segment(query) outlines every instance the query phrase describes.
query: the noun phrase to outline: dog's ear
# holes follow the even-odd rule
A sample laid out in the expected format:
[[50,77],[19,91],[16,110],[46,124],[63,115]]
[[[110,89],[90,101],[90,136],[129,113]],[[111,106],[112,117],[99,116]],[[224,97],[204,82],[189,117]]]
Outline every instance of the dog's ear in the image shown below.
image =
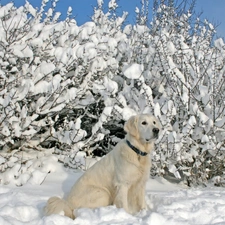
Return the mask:
[[137,136],[137,116],[133,116],[131,117],[130,117],[128,121],[125,123],[124,128],[125,131],[133,136]]

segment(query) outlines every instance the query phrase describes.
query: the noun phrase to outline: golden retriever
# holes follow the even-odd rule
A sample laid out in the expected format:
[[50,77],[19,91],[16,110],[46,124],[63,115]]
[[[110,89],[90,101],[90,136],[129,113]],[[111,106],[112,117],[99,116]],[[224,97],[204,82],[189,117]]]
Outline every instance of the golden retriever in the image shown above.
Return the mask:
[[132,116],[125,124],[124,129],[127,134],[124,140],[121,140],[112,151],[91,167],[79,178],[72,188],[66,200],[61,199],[57,197],[51,197],[48,201],[45,210],[46,215],[55,214],[62,214],[71,218],[75,218],[73,210],[81,208],[96,208],[111,205],[115,205],[119,208],[124,208],[129,214],[134,214],[146,208],[145,195],[145,190],[146,182],[149,177],[151,162],[149,154],[153,149],[155,140],[158,136],[160,128],[160,125],[157,119],[153,116],[145,114],[140,114],[142,115]]

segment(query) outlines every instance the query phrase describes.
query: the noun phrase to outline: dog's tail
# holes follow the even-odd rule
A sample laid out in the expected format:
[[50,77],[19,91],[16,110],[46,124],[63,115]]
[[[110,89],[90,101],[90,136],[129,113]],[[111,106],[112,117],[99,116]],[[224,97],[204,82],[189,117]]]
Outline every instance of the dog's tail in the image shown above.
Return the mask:
[[75,219],[74,215],[73,214],[73,209],[69,206],[68,202],[63,199],[62,199],[58,197],[51,197],[47,202],[47,204],[44,209],[46,215],[57,214],[62,214],[73,219]]

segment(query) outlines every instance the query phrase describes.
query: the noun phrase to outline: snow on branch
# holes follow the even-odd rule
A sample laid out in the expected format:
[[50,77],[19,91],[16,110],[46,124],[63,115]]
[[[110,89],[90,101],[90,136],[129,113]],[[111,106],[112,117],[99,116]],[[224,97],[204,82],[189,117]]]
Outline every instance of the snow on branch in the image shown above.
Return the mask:
[[[142,1],[142,9],[136,9],[137,17],[137,24],[124,24],[127,14],[118,15],[119,1],[111,0],[108,4],[108,11],[104,12],[104,1],[98,0],[91,20],[79,26],[72,17],[72,8],[68,9],[66,21],[59,21],[60,13],[55,11],[57,0],[53,1],[49,9],[47,1],[43,0],[40,9],[35,9],[27,0],[23,7],[17,8],[11,3],[0,7],[0,159],[1,183],[7,183],[13,177],[18,180],[18,186],[32,180],[32,174],[40,177],[40,184],[50,170],[42,160],[51,156],[51,164],[59,161],[72,168],[84,168],[86,156],[107,154],[117,142],[124,137],[123,124],[131,116],[138,113],[153,113],[159,120],[162,126],[162,131],[153,154],[153,166],[152,173],[184,181],[189,185],[206,183],[208,179],[218,176],[223,180],[224,167],[225,107],[224,97],[225,89],[224,75],[225,71],[224,61],[225,55],[224,41],[220,39],[214,40],[215,28],[207,21],[202,22],[191,15],[192,9],[188,10],[177,8],[174,1],[154,1],[154,18],[148,25],[148,1]],[[35,171],[39,169],[39,176]]]

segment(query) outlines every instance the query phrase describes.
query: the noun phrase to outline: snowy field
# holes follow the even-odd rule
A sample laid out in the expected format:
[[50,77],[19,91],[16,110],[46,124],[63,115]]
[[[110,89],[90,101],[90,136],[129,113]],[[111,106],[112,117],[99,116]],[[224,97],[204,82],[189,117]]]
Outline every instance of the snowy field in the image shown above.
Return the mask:
[[[55,172],[48,175],[41,185],[35,184],[35,180],[20,187],[11,184],[4,186],[0,186],[0,225],[20,225],[24,224],[35,225],[72,225],[76,224],[83,225],[106,225],[118,224],[129,225],[133,224],[166,225],[200,225],[213,224],[220,225],[225,224],[225,189],[213,187],[201,188],[188,188],[182,185],[172,184],[161,178],[152,178],[148,180],[146,198],[150,210],[143,211],[135,216],[129,215],[122,209],[118,209],[113,206],[92,210],[88,209],[81,209],[77,211],[77,217],[75,220],[59,215],[53,215],[45,217],[42,210],[48,198],[54,195],[62,196],[67,193],[73,184],[83,172],[67,170],[58,165]],[[36,178],[38,184],[38,175]]]

